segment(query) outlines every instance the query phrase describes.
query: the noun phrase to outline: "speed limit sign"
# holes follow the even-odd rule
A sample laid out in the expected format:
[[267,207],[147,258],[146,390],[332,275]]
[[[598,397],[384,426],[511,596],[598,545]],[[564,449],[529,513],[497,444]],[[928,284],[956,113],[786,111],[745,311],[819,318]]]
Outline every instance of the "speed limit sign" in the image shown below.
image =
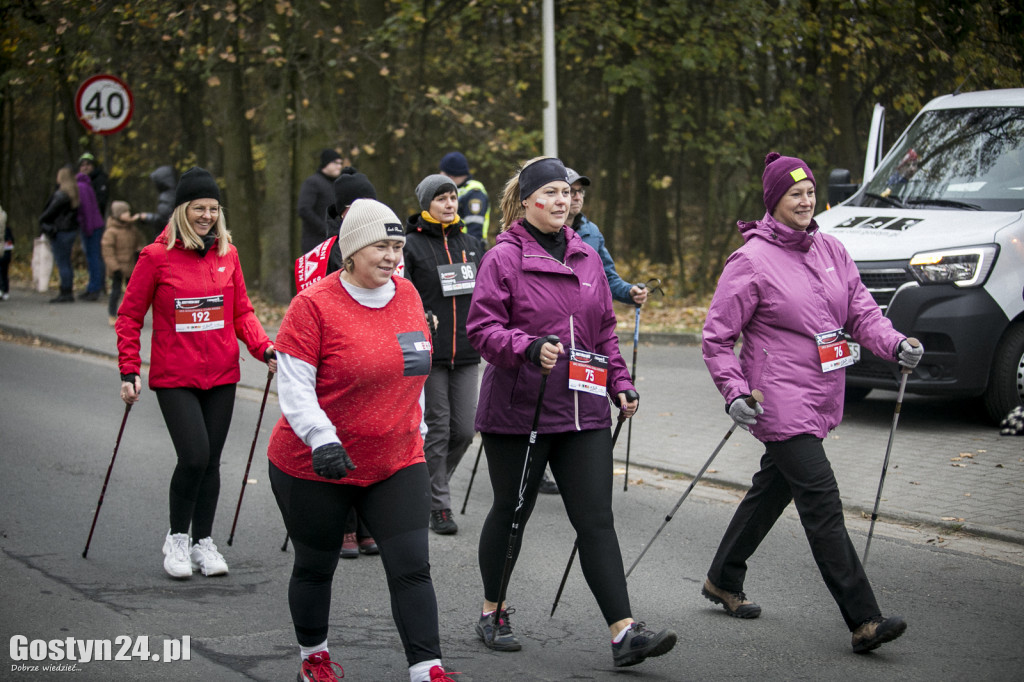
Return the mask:
[[82,124],[92,132],[104,135],[113,134],[123,129],[130,121],[133,111],[133,98],[130,90],[124,82],[115,76],[104,74],[91,77],[80,86],[77,92],[75,102],[77,115]]

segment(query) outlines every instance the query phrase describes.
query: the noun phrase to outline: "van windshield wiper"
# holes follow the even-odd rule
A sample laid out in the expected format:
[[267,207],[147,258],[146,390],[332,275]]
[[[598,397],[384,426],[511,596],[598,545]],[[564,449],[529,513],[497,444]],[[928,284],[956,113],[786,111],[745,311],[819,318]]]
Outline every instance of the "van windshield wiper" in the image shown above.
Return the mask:
[[866,192],[865,195],[870,198],[875,199],[892,206],[899,208],[906,208],[905,204],[897,197],[884,195],[871,192]]
[[954,200],[934,198],[927,198],[918,197],[905,200],[907,204],[920,205],[927,205],[942,206],[972,210],[982,210],[981,206],[975,204]]

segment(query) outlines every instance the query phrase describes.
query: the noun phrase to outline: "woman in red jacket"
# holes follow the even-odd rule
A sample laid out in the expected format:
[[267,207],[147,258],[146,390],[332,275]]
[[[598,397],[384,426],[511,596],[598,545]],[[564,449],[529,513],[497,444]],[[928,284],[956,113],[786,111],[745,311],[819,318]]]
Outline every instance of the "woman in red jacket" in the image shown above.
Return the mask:
[[149,385],[156,395],[179,460],[170,483],[170,528],[163,547],[165,571],[174,578],[189,578],[195,569],[208,576],[226,574],[229,568],[211,538],[220,484],[219,463],[232,415],[236,385],[240,377],[238,341],[242,339],[253,356],[268,363],[271,372],[277,371],[273,346],[255,315],[247,294],[239,260],[221,211],[219,190],[210,172],[195,167],[182,175],[175,193],[175,209],[165,230],[141,253],[119,310],[116,326],[122,398],[128,405],[138,401],[141,388],[140,330],[151,306],[153,323]]

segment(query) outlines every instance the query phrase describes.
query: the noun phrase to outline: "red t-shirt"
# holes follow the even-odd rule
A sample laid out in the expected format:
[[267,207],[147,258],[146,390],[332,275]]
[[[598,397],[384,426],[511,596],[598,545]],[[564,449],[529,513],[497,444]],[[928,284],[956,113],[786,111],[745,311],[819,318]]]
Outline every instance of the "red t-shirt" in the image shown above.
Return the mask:
[[396,291],[391,301],[381,309],[367,308],[354,300],[339,280],[339,273],[334,273],[299,293],[292,301],[274,343],[278,350],[317,368],[316,393],[320,405],[335,426],[339,438],[357,468],[345,478],[332,482],[313,472],[311,450],[295,434],[283,415],[274,427],[268,450],[269,460],[282,471],[297,478],[366,486],[386,479],[401,469],[425,460],[419,428],[422,415],[418,400],[430,368],[431,346],[422,303],[412,283],[394,276]]

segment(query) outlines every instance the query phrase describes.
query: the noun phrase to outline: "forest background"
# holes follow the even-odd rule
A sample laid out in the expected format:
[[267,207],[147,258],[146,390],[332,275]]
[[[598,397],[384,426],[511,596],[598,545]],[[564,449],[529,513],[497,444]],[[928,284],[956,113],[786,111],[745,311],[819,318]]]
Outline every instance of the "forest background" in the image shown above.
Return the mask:
[[[295,205],[301,181],[317,170],[320,150],[331,146],[373,181],[380,198],[403,217],[417,211],[413,189],[447,151],[461,150],[491,195],[493,239],[502,187],[521,162],[542,153],[543,125],[541,3],[509,0],[279,0],[224,2],[73,0],[7,1],[0,3],[0,199],[18,239],[15,260],[26,261],[57,169],[91,150],[111,176],[112,198],[129,200],[135,210],[153,210],[157,194],[148,176],[159,165],[172,164],[179,174],[195,164],[210,169],[220,180],[226,214],[251,289],[269,302],[290,300],[300,227]],[[583,211],[601,228],[624,276],[635,281],[659,276],[665,293],[652,307],[699,305],[712,292],[725,259],[740,243],[734,222],[762,215],[760,179],[765,153],[772,150],[806,159],[818,177],[820,210],[824,208],[829,170],[848,167],[858,182],[874,103],[886,105],[888,146],[925,102],[942,93],[1024,86],[1024,8],[1015,0],[821,0],[795,3],[782,0],[585,0],[555,1],[559,157],[592,180]],[[134,91],[134,116],[125,130],[109,136],[90,135],[76,118],[74,97],[79,84],[100,72],[117,75]]]

